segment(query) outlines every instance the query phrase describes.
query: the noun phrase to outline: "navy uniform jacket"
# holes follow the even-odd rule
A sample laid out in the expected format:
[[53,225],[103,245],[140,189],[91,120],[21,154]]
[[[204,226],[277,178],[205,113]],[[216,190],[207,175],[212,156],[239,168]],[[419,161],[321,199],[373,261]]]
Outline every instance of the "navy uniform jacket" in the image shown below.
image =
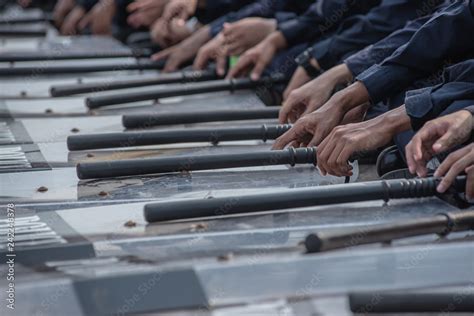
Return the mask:
[[204,9],[200,9],[196,12],[196,16],[202,24],[208,24],[225,14],[235,11],[239,10],[243,7],[255,1],[256,0],[206,0],[206,5]]
[[94,7],[99,1],[100,0],[77,0],[76,3],[77,5],[82,7],[86,11],[88,11]]
[[474,41],[471,33],[474,28],[474,4],[470,1],[458,1],[447,8],[436,14],[413,35],[409,42],[399,48],[388,58],[380,64],[371,67],[356,78],[366,86],[373,103],[377,103],[389,96],[405,89],[418,79],[428,77],[448,62],[454,62],[464,60],[474,52]]
[[[219,18],[211,23],[211,36],[214,37],[222,30],[224,23],[230,23],[249,17],[277,18],[278,23],[298,16],[306,11],[315,0],[259,0],[257,1],[251,1],[252,3],[247,5],[236,12],[231,12]],[[242,3],[246,1],[238,1]]]
[[389,57],[400,47],[407,43],[413,36],[432,16],[427,16],[409,22],[401,29],[394,32],[377,43],[368,46],[362,50],[346,58],[344,62],[355,78],[356,77],[375,64],[379,64]]
[[279,31],[283,34],[289,46],[294,46],[297,44],[311,42],[333,31],[338,27],[340,22],[346,18],[353,15],[366,13],[376,5],[380,4],[381,0],[366,0],[362,1],[348,0],[316,0],[306,12],[297,18],[279,23],[278,27]]
[[[381,4],[371,10],[365,15],[357,15],[350,17],[343,22],[336,33],[327,39],[318,42],[312,48],[313,57],[317,60],[322,69],[328,69],[338,64],[344,57],[357,52],[391,34],[391,33],[404,27],[408,21],[424,16],[429,16],[436,10],[438,6],[444,2],[443,0],[434,0],[427,3],[426,0],[383,0]],[[411,37],[411,36],[401,43],[400,46],[406,43]],[[384,56],[388,57],[394,51]]]
[[441,115],[449,107],[453,107],[457,109],[464,108],[474,105],[474,59],[470,59],[446,68],[443,77],[443,82],[436,86],[424,88],[407,92],[405,100],[406,113],[410,116],[413,129],[418,130],[427,122]]

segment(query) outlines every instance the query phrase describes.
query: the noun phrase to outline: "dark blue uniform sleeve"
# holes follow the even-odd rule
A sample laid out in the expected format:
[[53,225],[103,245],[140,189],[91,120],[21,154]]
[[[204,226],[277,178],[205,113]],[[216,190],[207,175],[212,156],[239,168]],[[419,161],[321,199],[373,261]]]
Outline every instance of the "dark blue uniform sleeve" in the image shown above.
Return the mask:
[[387,37],[378,42],[373,45],[370,45],[358,52],[347,57],[344,62],[352,73],[355,78],[373,65],[381,63],[385,59],[393,54],[394,51],[408,42],[413,36],[430,18],[429,16],[427,17],[420,18],[410,22],[401,29],[394,32]]
[[457,106],[467,107],[474,105],[474,60],[470,59],[447,68],[444,73],[442,83],[436,86],[407,92],[405,101],[406,113],[410,116],[413,128],[417,130],[423,126],[426,122],[440,116],[453,102],[457,102]]
[[474,50],[474,43],[471,32],[474,28],[474,18],[471,9],[471,3],[466,1],[460,1],[437,13],[415,33],[408,43],[396,50],[392,55],[379,65],[374,65],[357,77],[366,87],[374,104],[393,94],[406,88],[417,79],[427,77],[437,69],[441,67],[449,60],[461,60]]
[[377,42],[397,30],[404,27],[407,22],[417,18],[421,12],[427,15],[431,15],[434,11],[444,0],[431,1],[427,4],[425,0],[383,0],[381,4],[371,10],[365,15],[357,15],[350,17],[344,21],[333,36],[321,42],[316,43],[313,47],[313,56],[318,62],[322,69],[328,69],[340,63],[343,58],[348,55],[359,51],[367,46]]
[[[474,105],[473,105],[470,106],[465,108],[465,110],[469,111],[473,116],[474,114]],[[474,104],[474,102],[472,103]]]
[[279,24],[278,29],[284,36],[289,46],[293,46],[305,42],[311,42],[336,29],[341,21],[350,16],[357,14],[362,14],[367,12],[376,5],[380,4],[381,0],[368,0],[364,1],[344,0],[317,0],[306,12],[297,18]]
[[226,12],[237,10],[238,10],[243,6],[251,3],[256,1],[254,0],[206,0],[206,10],[214,12],[218,12],[223,13],[223,9]]
[[255,0],[206,0],[205,8],[200,9],[195,15],[202,24],[208,24],[222,16],[230,12],[237,11],[243,7],[251,3],[255,2]]
[[[247,5],[236,12],[231,12],[217,19],[210,24],[212,37],[216,36],[222,29],[224,23],[231,23],[248,17],[252,17],[275,18],[277,12],[292,12],[297,15],[305,12],[314,0],[300,0],[296,1],[292,0],[259,0]],[[280,21],[287,21],[288,17],[284,18],[281,18]]]
[[91,9],[100,1],[97,0],[77,0],[76,3],[77,5],[82,7],[85,11],[89,11]]

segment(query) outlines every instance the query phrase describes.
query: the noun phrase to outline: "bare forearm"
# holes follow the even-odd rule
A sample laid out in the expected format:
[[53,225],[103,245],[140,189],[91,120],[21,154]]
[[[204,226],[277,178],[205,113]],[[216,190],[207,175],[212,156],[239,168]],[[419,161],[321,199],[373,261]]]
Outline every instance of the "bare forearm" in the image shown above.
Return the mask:
[[275,31],[268,35],[268,37],[264,40],[271,42],[274,47],[279,51],[284,49],[287,48],[288,44],[285,38],[281,32],[279,31]]
[[353,80],[353,76],[351,72],[348,67],[344,64],[342,64],[332,68],[321,75],[320,78],[334,86],[341,84],[349,83]]
[[338,109],[344,113],[346,113],[358,106],[366,103],[370,101],[370,97],[368,92],[365,86],[360,82],[356,82],[351,85],[343,90],[336,93],[333,97],[333,103]]
[[398,134],[411,129],[411,123],[410,118],[407,114],[404,105],[403,105],[380,116],[376,119],[379,119],[381,124],[382,124],[394,135]]
[[211,40],[210,33],[210,27],[207,25],[200,28],[191,36],[183,41],[181,45],[187,48],[193,50],[196,54],[200,47],[201,47],[205,44],[210,40]]

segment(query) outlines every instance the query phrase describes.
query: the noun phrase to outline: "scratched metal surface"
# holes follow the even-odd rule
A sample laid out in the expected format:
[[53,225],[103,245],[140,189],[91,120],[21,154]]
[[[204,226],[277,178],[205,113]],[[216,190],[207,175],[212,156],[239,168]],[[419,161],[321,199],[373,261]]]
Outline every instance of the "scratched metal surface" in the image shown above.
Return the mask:
[[[344,183],[344,178],[328,177],[322,177],[317,170],[311,166],[292,168],[285,166],[246,168],[231,169],[218,171],[200,171],[189,174],[172,174],[153,176],[83,181],[78,181],[75,168],[68,168],[39,171],[0,174],[0,204],[6,204],[10,202],[22,203],[49,202],[57,202],[108,203],[128,202],[135,200],[149,200],[173,197],[179,198],[190,197],[205,197],[212,191],[233,190],[250,190],[257,191],[266,188],[283,188],[335,183]],[[48,192],[38,192],[39,187],[48,187]],[[106,196],[102,196],[100,192],[106,192]]]
[[[27,61],[17,62],[13,63],[13,65],[9,62],[0,62],[0,68],[10,68],[33,67],[38,69],[37,73],[32,76],[36,78],[42,77],[41,70],[42,67],[67,66],[97,65],[114,65],[118,63],[128,64],[132,65],[137,64],[137,59],[124,57],[125,58],[113,58],[95,59],[73,60],[59,60],[37,61]],[[78,77],[78,74],[63,74],[59,75],[53,75],[56,77],[61,77],[65,78],[70,77]],[[11,78],[16,81],[24,80],[24,78],[29,76],[21,77],[17,78]],[[50,75],[45,75],[46,77]]]
[[[406,290],[431,287],[436,288],[467,284],[474,281],[472,262],[474,254],[474,242],[459,242],[447,244],[431,244],[420,246],[391,247],[383,249],[371,250],[364,249],[307,256],[296,254],[279,253],[277,257],[263,255],[256,260],[251,257],[235,259],[229,262],[193,262],[193,268],[177,263],[171,265],[123,260],[114,257],[95,260],[52,262],[47,265],[51,270],[48,280],[41,279],[37,272],[25,270],[18,282],[17,292],[31,299],[19,308],[26,312],[48,297],[52,289],[60,289],[73,295],[50,305],[51,313],[58,314],[67,310],[83,309],[83,314],[113,314],[119,312],[126,299],[136,294],[138,298],[129,307],[132,313],[154,311],[158,313],[180,307],[199,311],[252,304],[258,304],[262,308],[272,300],[294,300],[311,297],[315,298],[342,295],[356,291],[375,291]],[[138,290],[140,285],[155,279],[146,295]],[[170,308],[171,295],[177,295],[180,302]],[[452,273],[438,273],[448,270]],[[99,297],[93,293],[102,293]],[[421,259],[413,261],[421,255]]]
[[[0,165],[0,173],[22,171],[18,168],[12,168],[14,163],[25,160],[31,165],[31,171],[43,168],[43,164],[47,164],[51,168],[56,168],[73,167],[80,162],[91,162],[111,160],[119,160],[143,158],[156,158],[166,156],[204,155],[234,153],[241,153],[257,151],[269,151],[273,141],[253,140],[255,141],[246,141],[222,142],[215,146],[211,142],[174,144],[137,147],[104,149],[98,150],[90,150],[69,152],[65,141],[61,142],[30,144],[18,144],[4,145],[0,146],[0,156],[1,160]],[[239,125],[233,124],[219,127],[228,127],[261,126],[256,124]],[[11,171],[6,167],[12,167]],[[5,168],[1,169],[3,165]]]
[[[54,270],[48,274],[25,270],[19,276],[18,293],[52,293],[41,288],[58,286],[74,289],[72,297],[65,298],[65,302],[56,302],[50,307],[59,313],[67,307],[67,302],[76,304],[84,294],[71,283],[91,278],[98,287],[103,280],[131,275],[149,274],[159,272],[161,277],[171,272],[185,273],[192,269],[198,278],[199,289],[205,292],[208,307],[214,308],[260,302],[258,306],[270,300],[337,295],[360,290],[389,290],[443,286],[474,281],[474,242],[457,242],[466,234],[451,236],[452,241],[440,241],[432,236],[396,243],[390,247],[370,246],[313,255],[303,255],[298,245],[308,232],[355,228],[393,220],[421,217],[455,209],[436,199],[393,201],[387,205],[379,202],[348,204],[293,210],[195,222],[182,222],[146,225],[142,216],[143,203],[109,207],[88,208],[35,213],[33,209],[20,211],[34,227],[19,234],[18,253],[29,247],[42,247],[42,252],[49,260],[46,265]],[[78,261],[78,257],[59,260],[55,259],[63,246],[70,250],[76,244],[85,242],[93,247],[95,260]],[[193,288],[196,284],[194,278],[186,278],[177,286]],[[34,237],[34,231],[40,228],[49,230],[49,238]],[[158,296],[154,303],[155,309],[162,310],[164,302]],[[100,301],[87,301],[87,309],[96,306]],[[138,225],[130,228],[123,226],[130,219]],[[437,275],[449,267],[454,268],[453,273]],[[141,260],[128,262],[123,256],[133,256]],[[19,308],[31,308],[37,300],[32,296],[31,307],[28,303]],[[229,259],[218,259],[231,252]],[[142,302],[134,307],[143,309]],[[48,295],[40,294],[39,298],[44,299]],[[119,289],[107,288],[112,293]],[[133,288],[133,279],[128,285]],[[187,301],[184,294],[183,305]]]
[[[213,267],[199,269],[202,282],[209,291],[216,288],[221,290],[210,300],[218,304],[229,304],[237,300],[250,300],[267,298],[295,293],[301,289],[303,285],[311,281],[311,276],[319,275],[321,280],[318,285],[309,290],[310,295],[323,294],[361,290],[388,290],[400,288],[404,289],[448,285],[459,283],[472,283],[474,279],[474,242],[467,243],[421,246],[386,249],[350,251],[343,251],[314,256],[309,256],[301,260],[297,258],[283,258],[279,256],[271,257],[241,265],[231,263],[227,266],[220,269]],[[439,273],[439,271],[451,271],[446,274]],[[422,254],[421,260],[415,259]]]
[[[0,93],[0,97],[4,99],[18,99],[22,100],[41,99],[50,99],[50,94],[49,90],[52,86],[66,84],[74,84],[78,82],[78,80],[84,83],[102,81],[106,82],[116,80],[133,78],[137,78],[142,75],[149,76],[156,76],[157,72],[155,71],[145,71],[141,72],[137,71],[121,71],[119,72],[106,72],[82,74],[77,74],[69,76],[61,75],[35,76],[11,77],[0,77],[0,85],[4,88]],[[125,61],[130,64],[132,59],[117,59],[115,60]],[[113,63],[110,59],[108,62]],[[48,62],[43,62],[47,64]]]
[[[126,53],[130,52],[130,49],[113,38],[105,36],[82,36],[78,37],[62,36],[55,36],[37,40],[25,40],[19,39],[18,42],[22,41],[32,46],[27,46],[22,49],[16,49],[13,47],[4,46],[0,41],[0,53],[23,53],[36,52],[55,55],[63,53],[63,54],[74,53],[99,53],[105,51],[123,52]],[[27,47],[31,47],[31,49],[27,49]]]
[[[35,23],[21,24],[23,23],[15,24],[0,24],[0,38],[10,38],[8,37],[17,38],[43,38],[47,35],[49,28],[48,23],[44,22],[39,22]],[[14,34],[15,31],[18,34]]]
[[[120,77],[125,78],[143,73],[146,74],[156,74],[156,71],[125,70],[117,71],[109,71],[67,75],[63,74],[59,74],[45,75],[41,73],[41,68],[45,66],[58,66],[73,65],[77,66],[84,65],[103,65],[107,64],[112,65],[122,64],[129,65],[135,65],[138,61],[133,58],[112,58],[108,59],[77,60],[28,62],[18,62],[14,64],[28,67],[35,66],[39,69],[38,72],[29,75],[19,76],[0,76],[0,83],[6,90],[2,89],[2,93],[0,97],[13,99],[36,98],[49,98],[49,89],[52,85],[61,84],[71,84],[77,82],[78,78],[84,82],[102,80],[102,78],[108,79]],[[11,68],[10,63],[0,63],[0,68]],[[141,91],[140,87],[132,90],[135,91]],[[102,93],[107,95],[107,92]]]
[[[174,113],[182,111],[193,111],[221,109],[230,109],[241,108],[246,109],[263,107],[262,101],[256,96],[254,92],[245,90],[232,93],[227,92],[209,93],[199,95],[179,97],[160,99],[157,103],[147,102],[141,102],[137,104],[115,106],[98,109],[93,111],[94,116],[107,116],[127,114],[148,113]],[[17,118],[47,118],[55,115],[60,116],[86,116],[91,115],[84,103],[84,97],[69,97],[67,98],[59,98],[8,100],[0,100],[0,115],[6,118],[10,117]]]
[[[123,131],[120,114],[145,112],[150,113],[176,113],[182,111],[194,111],[219,109],[254,108],[260,108],[264,106],[262,102],[255,94],[250,91],[243,91],[233,94],[226,92],[184,97],[170,98],[162,100],[160,104],[152,105],[151,101],[149,106],[138,106],[142,111],[135,111],[135,107],[119,106],[109,109],[104,109],[102,113],[111,114],[106,116],[80,117],[43,118],[39,119],[29,118],[21,118],[13,121],[5,119],[0,120],[0,124],[5,125],[3,130],[13,130],[16,128],[26,131],[26,135],[17,135],[17,143],[22,143],[23,140],[28,139],[35,143],[56,142],[65,141],[67,136],[74,134],[71,130],[75,128],[79,129],[78,134],[82,134],[104,132],[114,132]],[[30,106],[30,111],[33,111],[35,106],[38,105],[38,112],[44,112],[49,108],[54,111],[60,111],[63,105],[66,113],[73,107],[72,113],[86,113],[86,107],[81,103],[81,99],[75,99],[70,103],[65,100],[58,101],[55,99],[51,101],[47,100],[33,102]],[[24,110],[29,101],[18,101],[20,108],[22,103]],[[43,128],[48,125],[48,129]]]
[[[87,83],[103,82],[105,83],[123,80],[143,78],[153,78],[157,76],[158,72],[156,71],[145,71],[141,72],[137,71],[121,71],[119,72],[109,72],[82,74],[76,74],[75,76],[55,75],[45,77],[43,76],[33,76],[5,78],[0,77],[0,84],[6,88],[5,91],[1,91],[0,97],[7,99],[12,99],[29,100],[50,98],[50,88],[53,86],[62,85],[77,84],[78,82]],[[54,100],[64,100],[68,101],[69,98],[63,98],[59,99],[53,99],[50,101],[58,102]],[[124,59],[116,59],[119,60],[124,61]]]
[[[349,292],[367,290],[397,290],[474,283],[474,245],[472,233],[457,233],[441,241],[435,236],[425,236],[395,242],[391,246],[373,245],[314,255],[303,255],[300,243],[308,232],[362,228],[374,224],[435,214],[456,209],[436,198],[394,201],[385,204],[381,201],[334,205],[230,217],[147,225],[143,217],[143,205],[148,201],[215,197],[341,183],[344,179],[321,176],[314,167],[279,167],[250,168],[94,181],[77,181],[74,168],[62,168],[46,171],[0,174],[0,205],[13,202],[17,203],[18,252],[36,251],[45,258],[46,265],[27,267],[17,264],[17,287],[18,307],[15,314],[83,315],[151,312],[161,315],[167,310],[172,315],[224,315],[259,314],[312,315],[323,310],[329,315],[348,313],[346,296]],[[119,116],[121,109],[106,117],[78,119],[18,120],[50,161],[68,162],[83,159],[79,154],[66,155],[64,141],[73,125],[85,133],[121,130]],[[163,154],[200,154],[219,151],[266,150],[268,145],[244,143],[216,147],[197,144],[162,149]],[[158,108],[173,111],[175,106],[204,108],[217,101],[206,96],[199,99],[178,100]],[[143,293],[139,288],[159,275],[161,281]],[[223,94],[218,96],[227,107],[231,96]],[[66,111],[82,113],[74,102]],[[0,228],[5,230],[6,220],[0,216]],[[38,102],[36,106],[44,112],[47,105]],[[47,186],[48,192],[37,192],[39,186]],[[6,279],[1,278],[0,287],[6,288]],[[1,290],[0,299],[4,301],[6,293]],[[132,227],[124,225],[128,221],[135,223]],[[22,111],[28,112],[25,102]],[[81,258],[93,258],[85,260],[71,260]],[[33,255],[33,260],[43,261]]]
[[42,10],[36,8],[22,9],[20,6],[14,5],[11,4],[7,4],[7,6],[4,10],[0,12],[0,20],[18,18],[42,18],[44,15],[42,11]]
[[29,51],[34,51],[39,48],[40,43],[44,42],[45,39],[27,38],[0,38],[0,49],[7,51],[8,50],[15,50],[28,52]]
[[[404,220],[437,214],[442,211],[457,211],[455,208],[435,198],[420,200],[408,200],[392,201],[388,204],[378,201],[303,208],[228,217],[148,224],[143,218],[143,206],[147,203],[136,203],[125,205],[104,206],[45,211],[32,206],[17,209],[17,221],[24,220],[30,228],[19,234],[23,239],[18,241],[16,248],[18,253],[36,246],[43,246],[43,255],[50,260],[62,250],[65,254],[60,257],[65,260],[68,256],[66,248],[85,242],[92,246],[96,257],[121,256],[135,256],[145,259],[158,261],[162,264],[176,262],[186,264],[186,260],[200,260],[213,262],[220,255],[231,253],[236,260],[253,256],[261,257],[278,255],[281,251],[296,254],[301,253],[300,243],[310,232],[351,230],[362,229],[367,226],[399,220]],[[244,189],[224,191],[209,191],[206,197],[213,196],[229,196],[249,191]],[[436,236],[410,239],[410,243],[431,242],[438,240]],[[183,194],[178,197],[164,197],[163,199],[172,200],[190,197]],[[47,227],[49,239],[40,235]],[[449,237],[455,239],[467,234],[460,233]],[[124,224],[131,221],[136,225],[130,228]],[[62,248],[47,248],[61,243]],[[377,249],[379,246],[364,246],[368,249]],[[261,191],[275,191],[280,189],[263,189]]]
[[[118,132],[123,131],[121,124],[121,116],[112,115],[110,116],[38,118],[8,119],[0,123],[0,156],[2,160],[0,164],[0,173],[24,171],[28,172],[29,168],[22,168],[23,162],[28,162],[34,170],[43,170],[45,162],[49,168],[70,167],[81,161],[94,161],[108,159],[131,159],[141,157],[156,157],[168,155],[203,154],[241,152],[256,150],[268,150],[269,146],[260,141],[230,142],[221,143],[219,148],[207,143],[194,143],[171,145],[152,146],[132,148],[71,152],[67,150],[66,140],[68,136],[95,133]],[[178,113],[182,110],[196,111],[196,107],[202,110],[241,108],[256,108],[263,107],[262,102],[250,91],[241,91],[235,94],[223,93],[217,93],[164,100],[161,104],[151,107],[140,107],[144,112],[146,108],[152,108],[154,113]],[[198,127],[205,128],[260,126],[264,124],[276,124],[276,120],[258,120],[256,121],[221,123],[193,124],[158,127],[156,129],[170,131],[174,129]],[[49,103],[45,101],[11,101],[26,105],[32,102],[31,108],[35,107],[35,103],[45,103],[46,107]],[[131,107],[118,111],[136,113]],[[16,168],[7,169],[11,164],[16,164]],[[21,160],[22,164],[17,163]]]
[[[103,150],[91,150],[75,152],[69,152],[65,143],[44,143],[32,146],[23,151],[31,154],[31,150],[38,154],[32,157],[27,157],[28,162],[32,164],[46,163],[52,168],[74,167],[77,163],[84,162],[92,162],[114,160],[120,160],[144,158],[157,158],[167,156],[208,155],[217,154],[244,153],[258,151],[256,152],[270,151],[272,142],[257,141],[222,142],[219,146],[215,146],[210,143],[194,143],[163,145],[117,149]],[[0,146],[0,156],[6,161],[15,162],[15,157],[8,159],[12,152],[17,152],[18,145]],[[6,153],[1,151],[6,149]]]
[[[248,170],[230,170],[227,177],[217,181],[216,173],[212,172],[193,173],[191,181],[183,180],[182,176],[169,176],[154,178],[142,178],[125,181],[109,180],[91,184],[87,182],[78,182],[74,168],[66,168],[61,170],[57,170],[4,174],[0,175],[1,181],[0,194],[5,202],[9,200],[33,202],[36,198],[42,201],[75,200],[86,201],[109,200],[105,198],[98,198],[98,193],[102,191],[109,192],[112,200],[150,199],[160,194],[158,187],[162,188],[164,194],[177,191],[201,191],[205,188],[216,188],[229,189],[246,186],[247,180],[262,177],[264,169],[258,168],[252,172]],[[71,130],[76,127],[80,134],[122,131],[121,116],[105,116],[100,117],[33,119],[25,119],[10,121],[7,126],[22,126],[23,135],[14,135],[15,142],[20,142],[20,138],[36,144],[43,159],[54,167],[67,167],[85,159],[90,161],[100,159],[121,159],[148,156],[177,155],[196,154],[201,155],[215,153],[243,152],[258,150],[268,150],[270,146],[257,141],[253,142],[223,143],[220,147],[207,144],[187,144],[135,149],[118,152],[114,150],[93,151],[94,157],[87,157],[91,152],[68,153],[65,143],[67,136],[75,134]],[[263,106],[261,101],[251,92],[240,92],[235,94],[221,93],[193,97],[177,98],[156,106],[161,112],[174,111],[178,108],[208,109],[240,106],[250,108]],[[286,166],[266,167],[271,177],[266,181],[257,181],[249,186],[255,188],[260,187],[287,186],[284,181],[289,175],[297,173],[299,169],[288,170]],[[317,184],[322,181],[320,175],[310,167],[300,167],[312,171],[299,176],[297,181],[290,180],[288,185],[311,182]],[[245,122],[232,124],[235,126],[254,126],[263,122]],[[35,192],[42,185],[50,189],[46,193]],[[201,124],[201,126],[231,126],[227,124]],[[340,183],[342,179],[332,179],[329,183]],[[207,184],[205,178],[211,179]],[[133,187],[128,182],[135,183]],[[163,185],[169,182],[169,187]],[[185,126],[173,126],[177,128]]]

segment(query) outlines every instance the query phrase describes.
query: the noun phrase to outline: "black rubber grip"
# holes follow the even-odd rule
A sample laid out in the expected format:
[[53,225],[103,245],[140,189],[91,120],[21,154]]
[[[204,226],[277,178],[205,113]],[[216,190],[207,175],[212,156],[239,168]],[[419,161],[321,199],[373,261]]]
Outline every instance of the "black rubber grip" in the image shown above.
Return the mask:
[[288,80],[282,76],[273,76],[254,81],[248,78],[227,80],[219,80],[182,85],[171,87],[165,90],[156,91],[153,89],[149,91],[144,91],[103,96],[91,97],[85,100],[86,106],[91,109],[94,109],[107,106],[135,102],[180,96],[184,96],[198,94],[225,91],[232,91],[262,87],[268,87],[274,84],[281,83]]
[[[294,189],[284,192],[238,196],[226,198],[216,198],[208,200],[197,199],[150,204],[145,206],[145,216],[148,222],[153,222],[197,218],[226,215],[251,213],[264,211],[313,206],[376,200],[388,200],[392,198],[415,198],[432,196],[436,195],[436,189],[431,190],[431,182],[439,182],[439,179],[429,178],[415,181],[409,180],[389,180],[316,187],[307,189]],[[466,177],[459,177],[458,182],[466,181]],[[226,210],[217,215],[216,210]]]
[[233,168],[288,164],[293,166],[297,164],[302,164],[315,163],[316,159],[316,153],[314,148],[303,148],[295,149],[291,148],[286,150],[276,151],[253,152],[234,154],[193,156],[183,157],[171,157],[151,159],[143,159],[87,163],[81,163],[77,165],[77,174],[80,179],[96,179],[157,174],[170,173],[184,171],[211,170]]
[[180,72],[156,75],[156,78],[146,79],[125,80],[121,81],[85,83],[78,84],[62,85],[52,86],[50,89],[51,96],[56,97],[60,97],[88,93],[92,93],[104,91],[116,90],[147,86],[168,84],[177,83],[182,83],[206,81],[219,79],[215,71],[183,71]]
[[190,124],[212,122],[230,121],[249,120],[270,119],[274,119],[278,118],[280,107],[270,107],[268,108],[245,110],[222,110],[214,111],[192,112],[177,113],[149,114],[142,114],[124,115],[122,118],[122,123],[124,127],[129,129],[142,128],[148,128],[157,126],[172,125]]
[[305,240],[305,246],[308,253],[316,253],[338,249],[357,246],[367,244],[387,242],[394,240],[399,239],[422,235],[433,234],[437,234],[445,231],[448,223],[447,217],[443,215],[438,215],[430,217],[410,220],[399,222],[394,222],[364,227],[363,231],[357,230],[346,232],[327,232],[313,233],[308,235]]
[[46,36],[48,30],[44,29],[37,29],[23,28],[25,29],[14,27],[16,28],[6,28],[0,27],[0,36],[9,37],[42,37]]
[[0,18],[0,25],[25,24],[35,23],[42,22],[52,22],[53,20],[52,14],[50,14],[44,13],[37,16],[18,16],[4,17]]
[[279,137],[290,129],[292,125],[281,125],[269,126],[263,125],[258,127],[207,129],[186,129],[165,131],[127,132],[116,133],[94,134],[69,136],[67,140],[68,149],[73,151],[99,149],[132,147],[180,143],[203,142],[210,142],[215,144],[224,141],[261,140],[275,139]]
[[36,61],[70,60],[85,59],[94,59],[117,58],[126,58],[130,57],[139,58],[145,58],[150,56],[150,51],[145,49],[141,50],[121,51],[115,51],[93,52],[90,53],[84,52],[77,53],[73,52],[62,52],[61,54],[49,52],[6,52],[0,55],[0,62],[13,62]]
[[111,71],[147,70],[159,70],[163,68],[164,64],[161,62],[156,63],[148,62],[141,62],[136,64],[126,64],[122,63],[101,65],[94,64],[94,65],[49,66],[43,67],[16,67],[0,68],[0,76],[17,76],[40,75],[67,74],[87,73]]
[[314,253],[350,247],[367,244],[387,242],[398,239],[431,234],[446,235],[453,231],[459,232],[474,229],[474,210],[463,211],[448,213],[441,213],[433,216],[429,216],[422,218],[416,218],[408,220],[373,225],[366,227],[361,231],[360,229],[347,232],[323,232],[310,234],[306,237],[305,244],[308,253]]
[[383,314],[388,313],[393,314],[410,313],[414,314],[435,313],[436,315],[443,314],[448,311],[455,314],[463,312],[474,312],[474,290],[472,286],[463,287],[433,291],[427,290],[396,292],[380,292],[352,293],[349,297],[351,311],[358,314]]

